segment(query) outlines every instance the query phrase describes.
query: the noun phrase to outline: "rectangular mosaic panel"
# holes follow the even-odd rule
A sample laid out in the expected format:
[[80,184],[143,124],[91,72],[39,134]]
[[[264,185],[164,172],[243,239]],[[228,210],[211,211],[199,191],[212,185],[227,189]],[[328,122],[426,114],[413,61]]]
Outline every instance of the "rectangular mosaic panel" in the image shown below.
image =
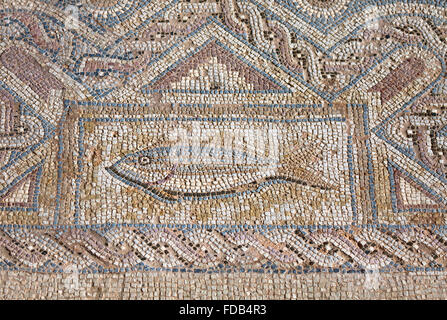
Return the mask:
[[[189,106],[180,108],[178,113],[174,115],[165,113],[171,105],[150,107],[141,107],[124,115],[114,114],[109,117],[103,117],[103,110],[89,106],[89,116],[74,119],[77,135],[72,134],[77,174],[70,183],[75,186],[73,200],[66,206],[74,209],[66,212],[62,219],[67,219],[67,223],[80,224],[130,223],[217,224],[239,225],[247,223],[281,225],[285,223],[303,225],[321,224],[340,225],[353,219],[353,204],[355,196],[350,180],[354,175],[352,160],[352,141],[348,141],[346,120],[342,115],[322,110],[309,116],[278,118],[275,112],[269,112],[269,107],[250,106],[257,109],[253,115],[243,114],[243,108],[236,106],[209,106],[204,108]],[[189,154],[179,162],[178,172],[166,181],[156,182],[165,178],[175,164],[169,152],[186,145],[205,149],[196,160]],[[252,155],[253,159],[242,159],[243,155],[233,154],[226,158],[224,153],[225,147]],[[154,164],[152,170],[162,170],[159,174],[152,176],[148,170],[151,166],[150,161],[158,161],[164,151],[167,157],[162,162]],[[290,110],[320,109],[316,107],[301,106]],[[202,156],[208,151],[220,151],[206,159]],[[207,174],[202,167],[213,169],[213,173]],[[73,108],[85,111],[81,106],[69,104]],[[152,179],[152,185],[146,186],[146,179]],[[341,159],[346,166],[337,168]],[[100,211],[108,212],[104,216],[98,215]],[[181,191],[176,195],[171,192],[176,190]],[[216,167],[216,160],[223,165]],[[215,115],[215,109],[222,109]]]

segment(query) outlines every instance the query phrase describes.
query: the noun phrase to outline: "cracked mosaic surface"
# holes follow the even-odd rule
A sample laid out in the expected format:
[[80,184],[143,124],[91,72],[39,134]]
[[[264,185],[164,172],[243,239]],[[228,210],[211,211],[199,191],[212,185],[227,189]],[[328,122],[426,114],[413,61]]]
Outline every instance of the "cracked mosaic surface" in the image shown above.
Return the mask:
[[[96,298],[269,297],[277,299],[312,298],[445,298],[445,270],[447,266],[447,2],[443,0],[406,1],[392,0],[356,1],[286,0],[0,0],[0,290],[2,297],[41,298]],[[96,282],[115,284],[104,294],[91,293]],[[263,280],[275,286],[258,286]],[[195,289],[208,292],[195,295]]]

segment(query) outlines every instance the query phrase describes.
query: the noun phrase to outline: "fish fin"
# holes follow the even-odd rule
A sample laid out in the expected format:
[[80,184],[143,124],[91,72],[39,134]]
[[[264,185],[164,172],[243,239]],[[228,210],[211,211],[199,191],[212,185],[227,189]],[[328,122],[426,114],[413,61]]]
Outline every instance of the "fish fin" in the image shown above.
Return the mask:
[[183,194],[179,192],[169,192],[165,190],[151,187],[150,187],[146,189],[148,190],[164,200],[169,201],[175,201],[177,202],[182,200],[183,198]]
[[205,198],[209,199],[216,198],[222,198],[227,196],[231,196],[248,191],[255,191],[259,188],[260,182],[255,181],[228,189],[216,192],[191,193],[181,193],[169,191],[164,191],[172,198],[172,194],[180,194],[180,199],[190,198],[193,200],[197,200]]
[[228,193],[235,193],[249,191],[253,191],[258,189],[260,185],[261,182],[257,181],[253,181],[248,183],[247,183],[231,189],[232,190],[227,190]]

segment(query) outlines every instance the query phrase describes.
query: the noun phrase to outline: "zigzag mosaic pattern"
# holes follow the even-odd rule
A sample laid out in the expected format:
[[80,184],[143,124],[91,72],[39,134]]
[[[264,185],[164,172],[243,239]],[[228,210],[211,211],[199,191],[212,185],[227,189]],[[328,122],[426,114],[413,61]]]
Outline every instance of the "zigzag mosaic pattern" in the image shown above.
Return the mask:
[[[447,214],[447,5],[446,1],[248,0],[183,1],[179,0],[71,0],[3,0],[0,7],[0,268],[48,273],[63,273],[74,266],[82,272],[126,273],[134,270],[174,272],[361,272],[365,270],[396,271],[443,271],[447,266],[446,228]],[[198,152],[198,158],[212,155],[210,164],[172,163],[172,151]],[[230,146],[205,148],[196,146],[212,140],[221,146],[226,142],[225,134],[241,132],[243,150]],[[248,151],[250,135],[262,136],[265,144],[278,149],[254,154]],[[176,150],[171,134],[183,130],[200,140]],[[242,163],[220,161],[228,154],[239,159]]]

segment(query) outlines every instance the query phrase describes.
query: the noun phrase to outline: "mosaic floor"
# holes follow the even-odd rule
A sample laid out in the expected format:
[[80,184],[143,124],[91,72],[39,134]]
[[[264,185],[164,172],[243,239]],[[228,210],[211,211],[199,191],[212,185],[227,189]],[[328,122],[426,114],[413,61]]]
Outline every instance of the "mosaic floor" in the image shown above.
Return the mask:
[[399,299],[447,298],[447,34],[447,0],[157,0],[0,0],[0,298],[39,299],[73,298],[118,299],[243,299],[247,298],[282,299]]

